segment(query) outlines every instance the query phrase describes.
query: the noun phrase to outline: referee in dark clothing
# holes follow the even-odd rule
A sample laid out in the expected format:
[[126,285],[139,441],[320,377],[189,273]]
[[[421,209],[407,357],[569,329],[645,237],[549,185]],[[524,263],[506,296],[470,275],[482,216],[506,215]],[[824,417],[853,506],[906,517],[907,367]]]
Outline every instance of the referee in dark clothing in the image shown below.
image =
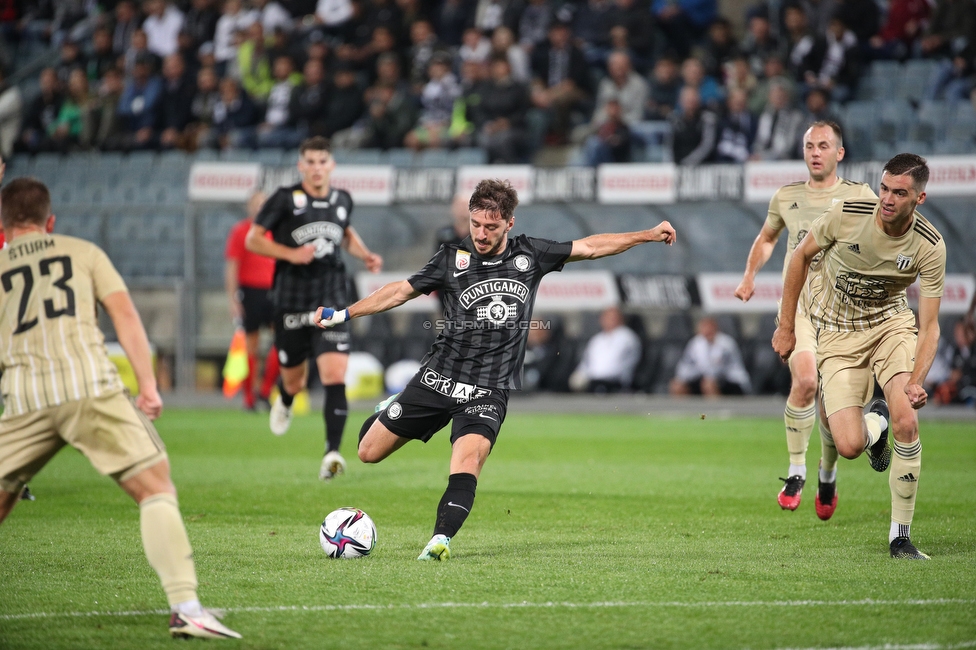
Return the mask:
[[541,281],[547,273],[561,270],[566,262],[616,255],[640,244],[654,241],[674,244],[676,232],[666,220],[652,229],[637,232],[594,235],[580,240],[562,243],[520,235],[509,240],[518,196],[508,181],[482,180],[468,202],[470,236],[457,244],[444,244],[422,270],[403,281],[390,283],[346,309],[320,308],[314,316],[321,328],[343,326],[349,319],[386,311],[437,289],[445,299],[443,325],[420,369],[401,394],[392,397],[362,425],[358,456],[364,463],[380,462],[412,439],[426,441],[452,421],[450,479],[437,511],[433,535],[418,560],[446,560],[450,555],[450,543],[473,507],[477,479],[506,416],[509,391],[521,389],[521,371],[534,301]]
[[[348,409],[344,382],[351,343],[347,325],[326,332],[316,327],[313,318],[316,307],[322,304],[343,304],[347,302],[348,279],[341,253],[342,248],[363,262],[369,271],[380,272],[383,258],[369,250],[351,225],[353,202],[348,192],[330,187],[330,176],[336,165],[325,138],[317,136],[305,140],[300,147],[298,165],[302,180],[299,184],[280,188],[265,203],[247,234],[246,246],[249,251],[277,259],[272,297],[275,310],[275,340],[281,368],[280,397],[271,405],[270,430],[277,435],[286,434],[291,422],[293,397],[307,385],[307,359],[314,358],[325,390],[324,416],[326,432],[326,447],[319,474],[319,479],[328,480],[345,470],[346,464],[339,451]],[[270,231],[272,239],[264,237]]]

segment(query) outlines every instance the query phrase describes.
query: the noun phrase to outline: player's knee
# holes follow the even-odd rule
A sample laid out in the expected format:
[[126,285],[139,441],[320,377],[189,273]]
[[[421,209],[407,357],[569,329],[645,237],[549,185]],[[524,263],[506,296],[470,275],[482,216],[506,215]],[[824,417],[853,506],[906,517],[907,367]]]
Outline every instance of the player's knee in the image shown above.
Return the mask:
[[297,379],[293,379],[283,380],[284,387],[287,392],[291,395],[295,395],[302,391],[305,387],[305,382],[301,378]]
[[366,438],[360,442],[358,449],[358,457],[361,462],[369,464],[378,463],[382,458],[382,457],[375,448]]
[[845,459],[855,459],[860,456],[864,449],[863,444],[857,444],[847,440],[840,440],[835,436],[834,441],[838,454]]
[[892,433],[897,440],[905,442],[914,441],[918,436],[918,423],[917,418],[914,412],[910,412],[894,416],[890,425],[892,428]]
[[792,390],[796,399],[802,401],[803,404],[808,404],[814,401],[818,384],[816,374],[798,373],[793,379],[793,385]]

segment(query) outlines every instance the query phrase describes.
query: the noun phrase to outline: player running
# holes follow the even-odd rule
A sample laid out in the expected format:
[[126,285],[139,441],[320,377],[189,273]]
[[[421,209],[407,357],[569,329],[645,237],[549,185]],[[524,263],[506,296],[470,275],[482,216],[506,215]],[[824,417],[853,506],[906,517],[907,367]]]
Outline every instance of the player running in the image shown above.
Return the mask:
[[[348,325],[327,332],[317,329],[309,314],[321,304],[346,304],[348,278],[341,255],[341,248],[363,261],[369,271],[380,272],[383,258],[368,249],[350,224],[353,208],[353,200],[346,191],[330,187],[330,178],[336,164],[325,138],[317,136],[304,141],[299,150],[298,167],[302,180],[299,184],[280,188],[265,203],[247,234],[246,246],[249,251],[277,259],[272,297],[275,310],[275,340],[281,368],[280,394],[271,407],[270,428],[275,435],[284,435],[291,425],[293,397],[307,386],[307,359],[314,358],[325,392],[324,416],[326,433],[325,451],[319,474],[320,480],[329,480],[345,470],[346,462],[339,452],[347,414],[345,377],[351,343]],[[274,239],[265,238],[269,231]]]
[[[852,460],[865,451],[873,468],[880,473],[891,467],[889,478],[892,503],[889,549],[894,558],[929,559],[911,543],[910,534],[920,473],[921,448],[916,410],[923,407],[928,399],[923,385],[937,350],[940,332],[938,314],[945,281],[946,245],[939,232],[914,209],[925,201],[929,170],[924,158],[903,152],[890,159],[884,167],[880,185],[880,199],[843,201],[835,204],[813,223],[811,230],[796,249],[788,267],[778,327],[773,337],[773,349],[787,360],[797,345],[798,305],[812,260],[824,250],[820,266],[809,280],[809,314],[817,332],[817,358],[821,384],[821,418],[828,422],[823,434],[830,437],[839,454]],[[905,290],[920,277],[918,329]],[[872,403],[866,416],[862,409],[873,394],[875,377],[883,388],[885,397]],[[889,428],[893,436],[893,456],[888,446]]]
[[314,317],[323,329],[343,325],[350,319],[390,310],[421,294],[439,290],[445,297],[444,324],[417,374],[401,393],[390,398],[362,426],[358,455],[363,462],[377,464],[411,440],[427,440],[453,420],[449,484],[438,506],[433,535],[418,560],[448,560],[451,542],[473,507],[478,478],[506,416],[509,391],[521,388],[521,371],[532,309],[540,282],[547,273],[561,270],[566,262],[613,256],[645,242],[675,243],[675,231],[666,220],[652,229],[637,232],[595,235],[572,242],[558,242],[521,235],[509,238],[519,197],[508,181],[482,180],[468,202],[470,235],[458,244],[444,244],[424,268],[404,281],[390,283],[346,309],[319,308]]
[[[100,473],[110,476],[139,504],[142,541],[148,561],[159,577],[172,610],[168,628],[173,636],[216,638],[242,638],[201,607],[192,553],[171,479],[166,449],[150,420],[159,416],[163,405],[156,386],[147,336],[124,283],[104,252],[93,244],[71,237],[51,234],[54,224],[48,188],[33,178],[17,178],[2,190],[0,216],[8,244],[0,255],[0,386],[6,407],[0,420],[0,523],[11,512],[24,485],[67,443],[83,453]],[[97,323],[96,304],[101,304],[110,317],[140,386],[135,405],[126,396],[118,371],[109,358]]]
[[[786,228],[788,238],[783,270],[784,279],[794,251],[805,236],[816,218],[832,205],[848,199],[873,199],[877,197],[867,185],[843,179],[837,175],[837,166],[845,154],[840,126],[830,121],[813,122],[803,136],[804,159],[809,173],[809,180],[785,185],[778,190],[771,199],[766,220],[750,250],[743,279],[735,291],[736,297],[745,302],[753,296],[756,274],[769,259],[781,233]],[[816,418],[816,392],[818,381],[816,362],[817,341],[815,330],[808,317],[809,292],[805,290],[801,293],[796,324],[796,347],[789,360],[791,386],[785,409],[784,418],[790,463],[785,484],[776,499],[782,508],[793,511],[798,508],[806,478],[806,453]],[[836,473],[837,454],[825,426],[821,421],[822,449],[815,506],[818,517],[826,521],[833,515],[837,504]],[[817,269],[819,258],[812,263],[812,268]]]

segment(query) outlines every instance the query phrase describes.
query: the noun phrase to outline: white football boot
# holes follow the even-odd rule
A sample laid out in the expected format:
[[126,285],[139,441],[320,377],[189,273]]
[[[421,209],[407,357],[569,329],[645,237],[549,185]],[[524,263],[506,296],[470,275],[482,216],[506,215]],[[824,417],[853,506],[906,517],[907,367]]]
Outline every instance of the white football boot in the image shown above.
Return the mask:
[[327,481],[344,472],[346,468],[346,462],[342,456],[336,451],[330,451],[324,455],[320,468],[319,477],[320,480]]
[[240,634],[224,626],[213,614],[206,610],[201,610],[201,615],[191,615],[179,612],[172,612],[169,624],[169,629],[171,636],[176,637],[188,638],[193,637],[211,639],[225,639],[229,638],[238,639],[243,638]]
[[292,408],[284,405],[280,396],[278,396],[272,406],[270,411],[269,422],[270,429],[273,434],[279,436],[284,435],[289,429],[292,419]]

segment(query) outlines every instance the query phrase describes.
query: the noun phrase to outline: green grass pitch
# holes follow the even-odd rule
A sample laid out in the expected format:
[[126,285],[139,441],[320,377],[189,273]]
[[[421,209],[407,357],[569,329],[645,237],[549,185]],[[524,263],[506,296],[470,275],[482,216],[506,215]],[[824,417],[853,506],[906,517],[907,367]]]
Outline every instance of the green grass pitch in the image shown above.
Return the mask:
[[[662,419],[653,417],[519,414],[516,401],[479,483],[474,511],[452,545],[453,558],[447,563],[421,563],[414,560],[430,535],[437,503],[446,484],[449,450],[447,431],[425,446],[414,442],[378,466],[366,466],[355,460],[355,435],[366,413],[351,416],[344,450],[350,471],[329,485],[316,480],[322,440],[320,415],[297,418],[286,437],[268,434],[266,417],[228,411],[170,411],[157,423],[169,449],[183,514],[195,552],[202,601],[209,607],[227,609],[225,623],[245,636],[242,642],[209,642],[210,646],[253,648],[681,648],[976,647],[976,427],[971,423],[922,422],[923,467],[912,539],[934,558],[928,562],[893,561],[887,551],[890,502],[887,476],[871,472],[866,460],[840,461],[838,511],[829,523],[816,519],[813,506],[819,440],[815,433],[808,456],[812,477],[797,512],[782,512],[774,500],[788,462],[781,419]],[[165,598],[142,553],[136,508],[110,480],[99,476],[79,453],[64,449],[32,483],[38,500],[20,504],[0,529],[0,648],[173,648],[166,631]],[[360,506],[375,519],[379,541],[372,556],[357,560],[328,560],[318,546],[317,528],[327,512],[344,505]]]

